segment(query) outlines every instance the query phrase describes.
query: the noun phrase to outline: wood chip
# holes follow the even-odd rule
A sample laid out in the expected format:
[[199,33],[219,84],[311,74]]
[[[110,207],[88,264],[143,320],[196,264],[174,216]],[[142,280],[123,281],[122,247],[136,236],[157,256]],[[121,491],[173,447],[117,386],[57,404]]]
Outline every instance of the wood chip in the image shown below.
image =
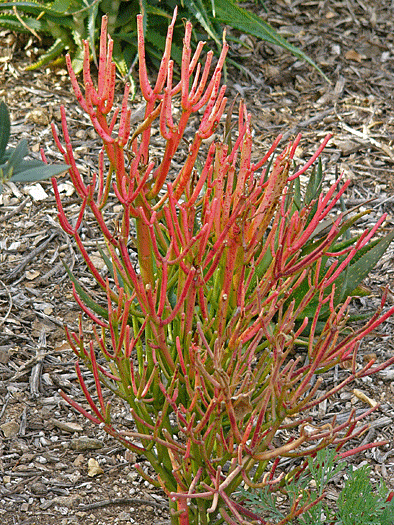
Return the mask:
[[[51,421],[55,426],[63,431],[72,433],[77,432],[81,432],[83,431],[83,427],[77,423],[62,421],[57,420],[52,418]],[[95,448],[99,448],[101,447],[97,447]]]

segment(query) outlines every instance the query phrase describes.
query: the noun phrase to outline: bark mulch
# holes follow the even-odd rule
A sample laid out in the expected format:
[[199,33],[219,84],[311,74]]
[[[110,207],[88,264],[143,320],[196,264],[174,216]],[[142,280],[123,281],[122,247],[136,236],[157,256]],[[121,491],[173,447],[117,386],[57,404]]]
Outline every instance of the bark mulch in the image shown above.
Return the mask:
[[[83,284],[89,289],[91,280],[78,252],[58,226],[54,198],[49,182],[23,186],[7,184],[0,199],[0,518],[4,524],[109,524],[120,523],[140,525],[168,522],[167,502],[162,493],[145,483],[131,466],[136,461],[141,461],[72,410],[58,394],[59,387],[84,404],[74,369],[74,357],[66,341],[63,325],[76,328],[79,312],[61,261],[65,260]],[[346,207],[359,206],[372,209],[360,224],[360,231],[373,223],[384,213],[388,214],[382,233],[389,231],[394,224],[394,8],[391,2],[353,0],[339,1],[276,0],[265,2],[268,14],[253,2],[248,6],[270,22],[281,34],[315,60],[333,83],[328,84],[315,70],[287,52],[252,38],[241,36],[242,45],[232,44],[232,56],[243,68],[228,67],[228,93],[231,98],[237,94],[246,99],[255,131],[256,157],[265,151],[280,131],[288,141],[302,131],[303,138],[297,151],[298,163],[308,158],[328,132],[334,134],[323,156],[327,187],[341,171],[353,182],[346,196]],[[43,147],[50,162],[63,161],[53,142],[49,124],[53,120],[59,123],[59,104],[65,104],[72,138],[82,171],[96,168],[98,142],[88,120],[76,103],[64,68],[32,72],[23,70],[37,54],[36,41],[23,41],[7,31],[0,35],[0,95],[11,110],[13,143],[26,137],[35,155]],[[353,392],[354,387],[382,406],[371,417],[371,428],[356,444],[388,439],[390,445],[347,459],[356,466],[366,462],[372,466],[372,481],[383,479],[393,489],[394,369],[377,375],[357,382],[318,410],[322,422],[346,417],[354,406],[359,414],[369,408],[368,400]],[[392,245],[365,283],[372,295],[354,302],[354,311],[362,311],[377,308],[384,286],[392,287],[394,249]],[[361,345],[360,360],[375,353],[378,363],[391,356],[393,320],[389,320]],[[92,252],[96,252],[97,230],[87,220],[83,227],[85,244]],[[67,178],[61,180],[68,213],[77,210],[75,196]],[[116,413],[127,424],[133,425],[126,408],[115,400]],[[327,381],[326,388],[340,380],[346,371],[338,368]],[[335,500],[343,482],[340,478],[330,489],[330,497]]]

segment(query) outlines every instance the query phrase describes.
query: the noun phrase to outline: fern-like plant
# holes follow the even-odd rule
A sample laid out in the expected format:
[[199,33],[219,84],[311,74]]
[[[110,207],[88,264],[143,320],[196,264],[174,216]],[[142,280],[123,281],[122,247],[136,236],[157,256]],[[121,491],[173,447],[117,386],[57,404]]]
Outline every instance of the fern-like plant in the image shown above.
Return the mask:
[[[286,507],[283,503],[285,494],[287,498],[287,507],[292,507],[297,500],[300,506],[308,507],[295,521],[291,521],[291,525],[393,525],[394,500],[388,494],[388,490],[384,482],[380,481],[377,487],[373,487],[371,480],[371,467],[367,465],[355,469],[351,466],[347,467],[335,449],[319,450],[314,458],[308,458],[306,467],[301,476],[297,476],[283,484],[281,492],[272,492],[269,486],[262,489],[252,490],[239,489],[239,498],[256,518],[261,517],[262,522],[275,525],[286,517]],[[329,484],[338,476],[345,479],[344,485],[335,503],[328,504],[325,497]]]

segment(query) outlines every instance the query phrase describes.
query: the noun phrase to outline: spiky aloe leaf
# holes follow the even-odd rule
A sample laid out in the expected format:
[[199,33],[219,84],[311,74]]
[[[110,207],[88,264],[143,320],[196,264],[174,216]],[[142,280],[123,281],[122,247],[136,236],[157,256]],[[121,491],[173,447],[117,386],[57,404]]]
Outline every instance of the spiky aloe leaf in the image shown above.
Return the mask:
[[121,47],[117,41],[114,42],[113,58],[117,68],[121,75],[125,77],[128,73],[128,69],[129,69],[124,57],[123,51],[122,51]]
[[314,201],[318,199],[322,191],[323,175],[323,171],[321,158],[319,158],[317,167],[313,169],[309,178],[308,183],[306,187],[304,199],[304,204],[307,205],[311,204]]
[[10,135],[10,118],[8,109],[3,100],[0,103],[0,165],[3,161]]
[[216,8],[211,4],[211,13],[206,9],[202,0],[189,0],[187,3],[187,7],[188,9],[210,37],[215,41],[219,48],[222,44],[221,38],[221,34],[212,22],[216,15]]
[[365,278],[374,267],[383,255],[394,238],[394,230],[384,237],[380,239],[375,243],[371,243],[366,246],[364,250],[360,250],[361,253],[353,259],[352,264],[348,266],[347,271],[337,279],[336,283],[338,294],[338,302],[342,302],[347,296],[352,295],[352,293],[356,288]]
[[[56,0],[54,3],[42,1],[30,1],[0,2],[0,23],[0,27],[5,27],[19,32],[28,33],[32,33],[37,36],[41,34],[51,35],[55,41],[47,51],[41,56],[39,60],[27,68],[29,70],[34,70],[56,59],[62,52],[66,48],[73,50],[77,48],[78,38],[76,38],[78,30],[76,22],[73,17],[73,12],[81,12],[86,6],[81,2],[74,2],[74,4],[68,0]],[[13,9],[18,10],[18,17],[13,13]],[[80,35],[82,39],[86,37],[85,33]],[[82,21],[82,27],[84,30],[84,24]]]
[[108,30],[109,34],[113,34],[114,31],[117,24],[116,23],[121,3],[121,0],[101,0],[101,8],[103,12],[107,13],[108,17]]
[[[394,238],[394,230],[384,237],[372,241],[360,250],[354,257],[343,273],[341,273],[335,281],[335,286],[334,305],[337,306],[344,301],[346,297],[353,296],[365,295],[365,291],[360,290],[359,286],[383,255]],[[308,281],[307,278],[290,298],[298,305],[309,288]],[[299,316],[300,321],[306,317],[312,318],[316,310],[318,299],[314,300],[302,312]],[[319,318],[324,321],[329,316],[329,308],[326,304],[321,310]],[[322,279],[328,270],[328,265],[321,270],[319,278]],[[344,257],[337,261],[340,263]]]
[[51,3],[53,2],[37,1],[22,1],[18,0],[13,2],[2,1],[0,7],[2,9],[11,9],[11,11],[14,7],[19,11],[26,13],[30,13],[37,16],[43,13],[46,15],[58,16],[59,17],[63,16],[65,11],[61,11],[57,10],[57,7],[63,5],[59,2]]
[[[36,2],[17,1],[13,2],[0,2],[0,10],[5,12],[5,16],[8,16],[14,24],[20,24],[14,29],[23,32],[29,32],[29,29],[39,32],[43,32],[47,34],[51,34],[53,30],[49,26],[50,22],[54,23],[58,31],[68,28],[69,31],[73,29],[73,19],[70,13],[59,11],[53,8],[51,2]],[[5,26],[5,21],[0,17],[0,25]],[[15,8],[18,13],[18,18],[13,11]],[[58,34],[53,34],[54,38],[57,38]]]
[[328,78],[313,60],[311,59],[296,47],[291,44],[277,33],[269,24],[253,13],[240,7],[232,0],[215,0],[216,18],[223,23],[228,25],[244,33],[250,34],[270,43],[277,45],[289,51],[293,54],[311,65],[329,82]]
[[76,292],[81,300],[86,306],[88,308],[96,314],[107,320],[108,320],[108,313],[107,309],[101,306],[95,301],[93,299],[90,294],[87,293],[81,285],[68,266],[64,261],[62,261],[65,269],[70,279],[75,287]]
[[56,11],[61,13],[65,13],[66,12],[72,8],[72,1],[70,0],[55,0],[52,5],[51,9],[52,11]]
[[94,0],[87,0],[90,6],[88,13],[87,30],[88,28],[88,39],[90,47],[92,54],[93,60],[97,66],[96,48],[95,44],[98,31],[97,22],[96,24],[97,19],[99,4]]
[[[329,250],[331,252],[339,252],[357,241],[358,236],[354,236],[349,238],[345,235],[357,221],[365,215],[369,214],[371,210],[366,210],[361,212],[342,222],[339,227],[337,233]],[[325,236],[333,225],[333,219],[327,219],[322,221],[311,235],[307,244],[303,247],[302,252],[303,255],[310,253],[318,247],[323,241]],[[345,240],[338,242],[336,241],[344,235]],[[349,210],[349,213],[353,210]]]
[[[0,13],[0,27],[13,31],[30,34],[33,33],[37,33],[50,34],[49,29],[45,21],[39,20],[26,16],[19,15],[19,18],[15,15],[11,13]],[[0,9],[2,8],[2,4],[0,2]],[[20,23],[22,19],[23,23]]]
[[[0,26],[20,32],[51,35],[57,43],[43,57],[29,69],[34,69],[49,62],[52,56],[57,57],[60,52],[59,38],[70,50],[72,57],[78,52],[82,39],[88,39],[91,45],[92,57],[96,61],[96,41],[98,33],[99,20],[106,12],[109,17],[109,31],[112,37],[118,44],[120,51],[117,55],[115,62],[122,75],[128,71],[136,56],[135,16],[140,10],[144,16],[144,33],[148,44],[146,51],[155,64],[162,57],[167,26],[176,5],[178,5],[180,18],[191,18],[198,22],[202,39],[206,35],[213,39],[218,48],[221,48],[222,32],[219,24],[224,23],[285,48],[314,66],[324,76],[316,64],[302,52],[290,44],[268,24],[252,13],[240,7],[232,0],[190,0],[180,3],[173,0],[144,0],[129,2],[117,0],[86,0],[24,1],[18,0],[10,2],[0,0]],[[174,35],[173,58],[180,66],[181,60],[180,45],[184,27],[179,23],[175,29]],[[78,71],[80,70],[79,58],[74,61]],[[12,12],[13,8],[17,9],[18,17]]]
[[[97,248],[105,264],[109,271],[112,278],[114,278],[114,266],[111,259],[110,259],[102,248],[101,246],[97,245]],[[122,278],[119,272],[117,270],[117,277],[120,287],[124,288],[124,283]]]
[[44,65],[45,65],[54,60],[65,50],[66,46],[62,40],[58,38],[54,43],[46,52],[41,55],[39,60],[27,67],[26,66],[26,70],[35,70]]

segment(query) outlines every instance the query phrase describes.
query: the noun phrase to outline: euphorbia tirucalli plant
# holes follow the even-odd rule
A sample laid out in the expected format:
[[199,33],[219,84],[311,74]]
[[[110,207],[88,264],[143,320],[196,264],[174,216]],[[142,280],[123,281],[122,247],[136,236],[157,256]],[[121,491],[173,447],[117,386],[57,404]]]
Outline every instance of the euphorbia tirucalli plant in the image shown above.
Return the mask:
[[[368,376],[394,362],[394,357],[379,366],[356,364],[359,342],[394,312],[377,312],[363,327],[344,333],[350,297],[337,306],[335,284],[359,252],[367,255],[369,243],[385,218],[347,245],[338,241],[347,225],[340,215],[322,238],[314,235],[349,185],[336,182],[326,195],[318,191],[317,197],[297,210],[293,205],[293,183],[319,156],[329,136],[306,165],[291,176],[290,171],[299,137],[264,168],[278,146],[280,136],[259,163],[251,162],[253,142],[249,116],[242,102],[239,108],[236,138],[233,147],[214,139],[204,154],[199,151],[204,141],[213,137],[227,104],[220,81],[227,43],[211,75],[212,52],[207,53],[204,67],[199,62],[203,42],[191,56],[191,25],[186,23],[180,82],[174,84],[170,49],[176,12],[168,30],[166,46],[155,86],[150,85],[145,64],[142,20],[139,16],[139,71],[141,91],[146,101],[145,120],[131,131],[128,84],[120,108],[113,109],[115,78],[111,38],[107,38],[105,17],[102,26],[97,90],[90,76],[88,43],[85,47],[83,94],[67,58],[71,82],[79,102],[103,142],[96,173],[87,181],[79,173],[68,132],[65,111],[61,108],[64,148],[54,128],[55,140],[70,168],[71,179],[82,201],[76,222],[72,224],[65,214],[55,179],[53,183],[62,228],[74,239],[92,275],[106,297],[106,306],[93,300],[70,272],[76,299],[85,315],[93,322],[93,336],[84,335],[82,319],[77,333],[67,331],[68,339],[79,359],[76,368],[89,410],[62,393],[73,407],[150,463],[156,474],[152,477],[135,464],[140,475],[168,494],[172,524],[207,524],[222,519],[231,524],[259,518],[236,501],[233,494],[242,483],[251,487],[280,485],[282,476],[276,472],[281,458],[314,456],[319,450],[333,443],[338,449],[365,430],[353,412],[345,423],[320,426],[309,414],[310,409],[347,386],[354,379]],[[100,232],[101,253],[110,277],[103,278],[84,245],[79,230],[88,209],[96,221]],[[132,431],[112,422],[110,404],[104,400],[109,391],[127,402],[136,428]],[[322,394],[322,374],[343,361],[351,361],[351,368],[342,382]],[[179,149],[181,159],[185,131],[191,115],[199,116],[199,124],[183,155],[181,169],[174,167],[173,159]],[[165,147],[161,158],[151,155],[150,138],[156,122]],[[82,378],[80,360],[93,371],[96,401]],[[121,218],[114,223],[106,217],[106,206],[115,200],[122,206]],[[306,510],[295,502],[283,524]],[[295,351],[300,338],[307,328],[306,349],[298,355]],[[321,311],[329,309],[324,326],[317,332]],[[300,314],[315,303],[315,313],[308,319]],[[130,254],[132,240],[137,250],[138,265]],[[180,108],[175,117],[172,107],[176,102]],[[302,285],[302,298],[296,295]]]

